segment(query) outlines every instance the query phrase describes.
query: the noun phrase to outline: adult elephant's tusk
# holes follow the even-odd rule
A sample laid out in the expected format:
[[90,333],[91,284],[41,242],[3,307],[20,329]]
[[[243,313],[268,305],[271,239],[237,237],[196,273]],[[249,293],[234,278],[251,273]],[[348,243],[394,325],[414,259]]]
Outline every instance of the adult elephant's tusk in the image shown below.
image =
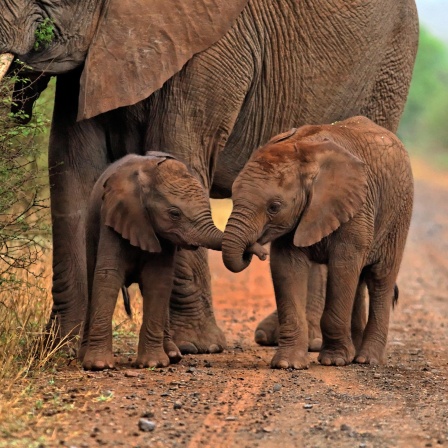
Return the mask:
[[0,55],[0,81],[1,81],[8,70],[14,58],[14,55],[10,53],[5,53]]

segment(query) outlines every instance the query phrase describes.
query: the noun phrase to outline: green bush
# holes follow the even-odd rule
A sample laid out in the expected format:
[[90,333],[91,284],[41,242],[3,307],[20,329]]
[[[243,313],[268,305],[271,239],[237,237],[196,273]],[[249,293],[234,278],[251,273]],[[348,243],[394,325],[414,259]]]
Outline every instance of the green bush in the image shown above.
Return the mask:
[[12,92],[14,84],[22,74],[23,69],[14,76],[4,79],[0,85],[0,291],[19,287],[26,277],[18,274],[18,270],[24,270],[33,276],[40,275],[33,268],[34,263],[38,260],[49,241],[49,223],[47,181],[47,169],[41,169],[38,163],[46,149],[45,137],[49,129],[49,119],[43,115],[42,110],[38,106],[34,110],[33,119],[27,124],[20,124],[20,120],[26,118],[22,111],[15,114],[10,112],[12,100]]

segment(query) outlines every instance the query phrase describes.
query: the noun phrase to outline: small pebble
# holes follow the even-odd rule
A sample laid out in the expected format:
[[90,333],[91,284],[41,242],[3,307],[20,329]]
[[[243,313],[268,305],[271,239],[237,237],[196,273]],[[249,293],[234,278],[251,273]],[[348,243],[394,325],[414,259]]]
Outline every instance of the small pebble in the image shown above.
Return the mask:
[[273,388],[274,392],[280,391],[280,390],[282,387],[282,385],[278,383],[277,383],[275,384],[274,384]]
[[344,424],[343,423],[340,427],[340,430],[343,431],[350,431],[351,429],[348,425]]
[[175,401],[173,407],[175,409],[181,409],[183,405],[182,404],[180,401]]
[[138,424],[139,429],[144,432],[151,432],[155,430],[156,424],[152,421],[144,418],[140,418]]
[[313,407],[313,405],[311,404],[304,404],[303,408],[306,409],[312,409]]
[[129,370],[124,372],[124,376],[128,378],[135,378],[139,376],[139,373],[131,370]]

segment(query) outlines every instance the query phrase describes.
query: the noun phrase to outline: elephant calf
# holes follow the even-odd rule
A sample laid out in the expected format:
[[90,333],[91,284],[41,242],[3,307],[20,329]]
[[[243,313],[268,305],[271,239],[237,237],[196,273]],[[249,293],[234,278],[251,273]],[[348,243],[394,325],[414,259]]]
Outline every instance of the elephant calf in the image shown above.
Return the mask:
[[174,258],[177,246],[195,249],[199,246],[221,250],[222,232],[213,225],[207,191],[189,171],[184,164],[165,153],[150,152],[145,156],[129,155],[109,166],[95,184],[90,198],[86,231],[89,293],[89,303],[80,357],[84,368],[90,370],[99,370],[113,367],[112,338],[112,319],[118,293],[122,286],[138,281],[143,297],[143,321],[139,336],[138,355],[135,363],[137,367],[165,366],[181,357],[179,350],[171,340],[168,331],[168,309],[173,279]]
[[[279,347],[270,365],[275,368],[305,368],[309,367],[306,310],[307,285],[311,261],[328,266],[325,308],[321,320],[323,343],[318,360],[324,365],[345,365],[352,362],[376,364],[384,362],[390,312],[394,294],[394,288],[410,223],[413,200],[413,179],[409,159],[404,147],[395,135],[364,117],[354,117],[331,125],[313,126],[309,125],[281,134],[256,151],[235,181],[233,187],[234,208],[224,233],[223,246],[223,261],[231,271],[239,272],[249,264],[243,255],[246,248],[255,242],[262,244],[271,243],[271,269],[279,316]],[[366,284],[370,298],[367,325],[356,329],[351,320],[353,310],[363,298]]]

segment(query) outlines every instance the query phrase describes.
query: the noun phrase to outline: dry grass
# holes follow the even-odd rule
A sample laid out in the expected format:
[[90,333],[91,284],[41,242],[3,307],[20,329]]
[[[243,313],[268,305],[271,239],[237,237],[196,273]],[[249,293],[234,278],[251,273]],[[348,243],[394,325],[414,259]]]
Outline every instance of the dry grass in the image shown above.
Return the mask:
[[[0,293],[0,447],[9,446],[14,435],[27,433],[30,427],[39,423],[43,404],[37,393],[42,387],[51,388],[51,383],[61,370],[66,371],[69,364],[71,374],[76,374],[80,367],[76,360],[70,357],[65,349],[66,342],[62,341],[55,345],[55,329],[45,330],[51,310],[51,261],[50,252],[34,268],[35,274],[40,273],[36,277],[25,272],[17,273],[23,284],[13,291]],[[119,300],[114,318],[114,349],[122,357],[132,356],[135,352],[137,335],[141,320],[141,302],[138,287],[132,286],[131,295],[134,318],[129,320]],[[21,439],[18,446],[34,446],[34,439]],[[5,446],[2,442],[3,436],[8,442]]]
[[29,380],[44,372],[55,358],[56,353],[63,344],[54,345],[55,337],[54,329],[45,332],[45,326],[51,307],[49,294],[50,288],[50,278],[49,263],[45,260],[33,267],[33,273],[22,271],[15,272],[18,282],[11,290],[3,290],[0,295],[0,429],[2,433],[6,434],[13,428],[20,424],[30,409],[21,405],[22,398],[27,394]]

